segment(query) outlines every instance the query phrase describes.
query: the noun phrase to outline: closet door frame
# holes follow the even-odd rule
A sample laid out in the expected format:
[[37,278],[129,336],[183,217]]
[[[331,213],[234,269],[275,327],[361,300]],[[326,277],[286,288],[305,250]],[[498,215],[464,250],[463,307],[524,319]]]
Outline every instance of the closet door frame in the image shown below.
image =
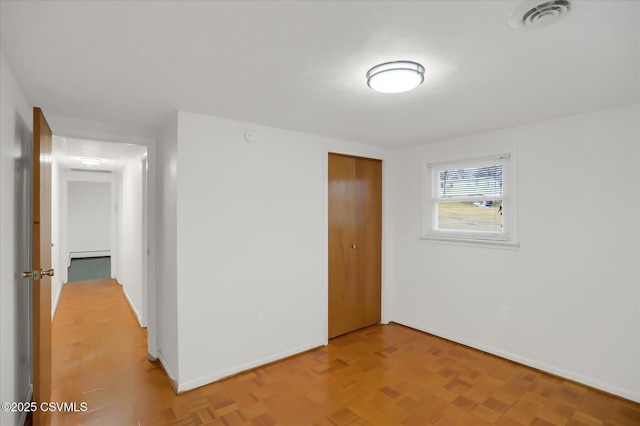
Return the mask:
[[332,338],[377,323],[381,322],[382,295],[382,160],[340,154],[328,153],[328,337]]

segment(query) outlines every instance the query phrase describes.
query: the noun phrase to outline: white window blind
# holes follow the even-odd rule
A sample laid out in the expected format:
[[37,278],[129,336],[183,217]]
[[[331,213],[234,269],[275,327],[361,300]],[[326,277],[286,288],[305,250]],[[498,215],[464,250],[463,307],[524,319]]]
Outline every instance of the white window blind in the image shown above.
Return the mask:
[[517,167],[509,153],[498,156],[427,165],[425,177],[425,229],[422,239],[431,240],[462,242],[517,247],[517,204],[515,200],[515,183],[514,174]]
[[457,230],[478,232],[501,233],[503,229],[503,208],[502,204],[503,196],[503,164],[491,164],[471,167],[451,168],[437,171],[437,194],[435,198],[436,216],[436,229],[445,230]]

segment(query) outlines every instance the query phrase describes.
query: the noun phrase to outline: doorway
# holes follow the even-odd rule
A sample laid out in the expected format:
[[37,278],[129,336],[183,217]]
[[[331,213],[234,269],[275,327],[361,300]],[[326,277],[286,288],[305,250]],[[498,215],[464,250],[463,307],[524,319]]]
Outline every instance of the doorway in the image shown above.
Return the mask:
[[329,339],[380,322],[381,318],[381,267],[382,245],[382,164],[380,160],[329,153],[328,164],[328,181],[329,229],[328,233],[329,283],[329,326]]
[[63,181],[63,201],[63,223],[61,235],[69,254],[65,258],[67,271],[60,270],[61,274],[67,277],[66,282],[83,281],[95,279],[108,279],[113,277],[111,263],[112,253],[112,241],[113,225],[118,223],[112,220],[112,213],[114,183],[108,182],[73,180],[67,175]]
[[[96,144],[100,144],[109,151],[116,148],[127,150],[143,150],[140,169],[144,183],[141,187],[146,188],[141,197],[144,206],[148,204],[151,208],[144,208],[141,220],[143,224],[143,246],[137,251],[142,259],[142,268],[143,304],[142,324],[147,327],[147,347],[149,359],[156,359],[158,355],[156,291],[156,223],[157,209],[153,208],[156,202],[157,174],[157,143],[154,138],[139,136],[130,136],[125,130],[114,127],[105,127],[92,122],[81,122],[63,117],[56,117],[54,144],[56,160],[67,154],[64,149],[60,150],[58,143],[79,145],[70,149],[77,153],[69,160],[76,160],[68,167],[78,168],[79,157],[91,160],[94,156],[101,158],[100,152],[95,152]],[[99,172],[105,163],[92,166],[97,172],[84,173],[91,176],[95,179],[106,175]],[[53,259],[59,267],[62,260],[58,254],[63,252],[62,247],[53,247],[52,257],[59,256]],[[61,200],[62,185],[59,185],[57,194],[52,194],[55,200]],[[56,161],[53,172],[62,173],[61,168],[57,167],[61,161]],[[117,240],[113,240],[112,248],[118,249]],[[112,257],[112,263],[118,266],[116,257]],[[53,235],[54,239],[60,240],[60,236]],[[57,274],[55,278],[59,279],[62,274]],[[63,268],[55,270],[67,271]],[[117,238],[114,232],[112,238]],[[53,219],[56,220],[54,211]],[[62,227],[57,225],[58,230]],[[135,193],[130,195],[136,197]]]
[[80,274],[89,280],[96,270],[90,269],[97,265],[103,267],[104,260],[109,259],[104,278],[115,278],[123,287],[123,291],[140,326],[144,327],[148,324],[145,300],[147,296],[147,215],[146,200],[147,147],[129,143],[116,143],[54,136],[53,147],[52,195],[54,268],[60,272],[53,284],[53,309],[54,313],[65,283],[73,281],[74,277],[69,275],[71,265],[83,264],[91,268]]

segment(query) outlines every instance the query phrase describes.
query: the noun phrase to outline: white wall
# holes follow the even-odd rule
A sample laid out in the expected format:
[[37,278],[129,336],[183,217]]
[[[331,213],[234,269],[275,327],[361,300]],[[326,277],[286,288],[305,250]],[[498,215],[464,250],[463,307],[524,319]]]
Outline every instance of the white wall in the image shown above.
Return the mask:
[[158,190],[157,205],[157,245],[158,249],[157,258],[158,269],[157,278],[157,320],[158,356],[168,374],[177,382],[179,376],[178,355],[177,274],[177,126],[178,114],[168,120],[158,142],[158,177],[157,186]]
[[119,211],[120,219],[120,249],[119,268],[117,278],[119,283],[123,285],[125,295],[141,326],[146,326],[146,320],[143,305],[143,269],[146,264],[146,241],[142,238],[147,235],[142,230],[147,227],[143,217],[145,213],[143,203],[143,172],[142,168],[143,156],[146,157],[146,150],[143,149],[137,156],[127,162],[122,174],[122,184],[121,199]]
[[[177,286],[179,353],[178,389],[186,390],[239,371],[324,344],[327,338],[327,152],[341,152],[384,159],[386,150],[316,136],[190,113],[180,112],[178,120],[177,152],[178,164],[177,189]],[[244,139],[246,131],[252,131],[256,141],[248,144]]]
[[[58,202],[60,207],[60,220],[52,223],[52,235],[60,237],[58,242],[53,239],[52,260],[55,256],[53,252],[58,251],[59,265],[53,265],[62,283],[68,282],[68,270],[72,256],[79,257],[104,256],[111,255],[111,277],[114,278],[117,273],[119,256],[118,233],[119,226],[117,213],[120,191],[119,186],[120,174],[108,174],[74,171],[60,168],[59,197],[51,206],[55,208]],[[108,250],[89,252],[73,251],[71,240],[71,233],[77,233],[75,216],[79,215],[74,206],[75,202],[69,200],[69,187],[77,187],[78,183],[84,189],[91,190],[96,185],[101,185],[101,188],[109,187],[109,195],[104,195],[101,202],[108,205],[101,207],[109,209],[109,213],[101,212],[96,213],[104,217],[100,219],[103,226],[109,227],[103,233],[108,232],[110,236]],[[102,246],[107,238],[103,238]],[[54,150],[56,145],[54,136]],[[108,222],[105,217],[109,216]],[[79,247],[76,243],[75,248]]]
[[[30,225],[26,219],[29,206],[27,187],[30,183],[24,173],[30,168],[31,152],[32,111],[16,83],[15,79],[0,51],[0,231],[0,402],[11,401],[30,401],[30,345],[28,327],[30,312],[29,293],[30,285],[19,277],[21,272],[31,268],[26,242],[30,238],[26,234]],[[22,420],[18,413],[0,411],[0,425],[14,425]]]
[[67,211],[68,217],[67,227],[68,239],[68,249],[72,256],[77,257],[110,256],[112,231],[112,201],[111,184],[99,182],[69,181],[67,197],[68,203]]
[[[639,217],[640,211],[639,110],[637,105],[471,136],[395,151],[389,162],[393,248],[393,320],[557,374],[640,402],[640,324]],[[517,153],[520,249],[509,250],[436,244],[419,240],[422,228],[421,176],[424,165],[429,162],[490,155],[505,152]],[[501,320],[500,310],[509,317]]]

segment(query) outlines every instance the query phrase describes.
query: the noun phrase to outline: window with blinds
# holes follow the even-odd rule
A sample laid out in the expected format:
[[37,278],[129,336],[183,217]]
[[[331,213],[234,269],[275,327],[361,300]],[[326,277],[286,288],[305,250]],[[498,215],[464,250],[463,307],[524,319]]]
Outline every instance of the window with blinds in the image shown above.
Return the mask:
[[436,228],[444,230],[456,230],[499,233],[503,230],[503,208],[502,204],[503,190],[503,168],[501,163],[481,166],[440,170],[437,174],[437,196],[435,200],[437,213],[436,218]]
[[510,240],[509,231],[513,224],[513,218],[507,202],[513,195],[507,191],[513,189],[508,185],[509,155],[503,155],[495,158],[436,165],[428,165],[428,178],[431,190],[428,204],[426,237],[468,239],[504,242]]

